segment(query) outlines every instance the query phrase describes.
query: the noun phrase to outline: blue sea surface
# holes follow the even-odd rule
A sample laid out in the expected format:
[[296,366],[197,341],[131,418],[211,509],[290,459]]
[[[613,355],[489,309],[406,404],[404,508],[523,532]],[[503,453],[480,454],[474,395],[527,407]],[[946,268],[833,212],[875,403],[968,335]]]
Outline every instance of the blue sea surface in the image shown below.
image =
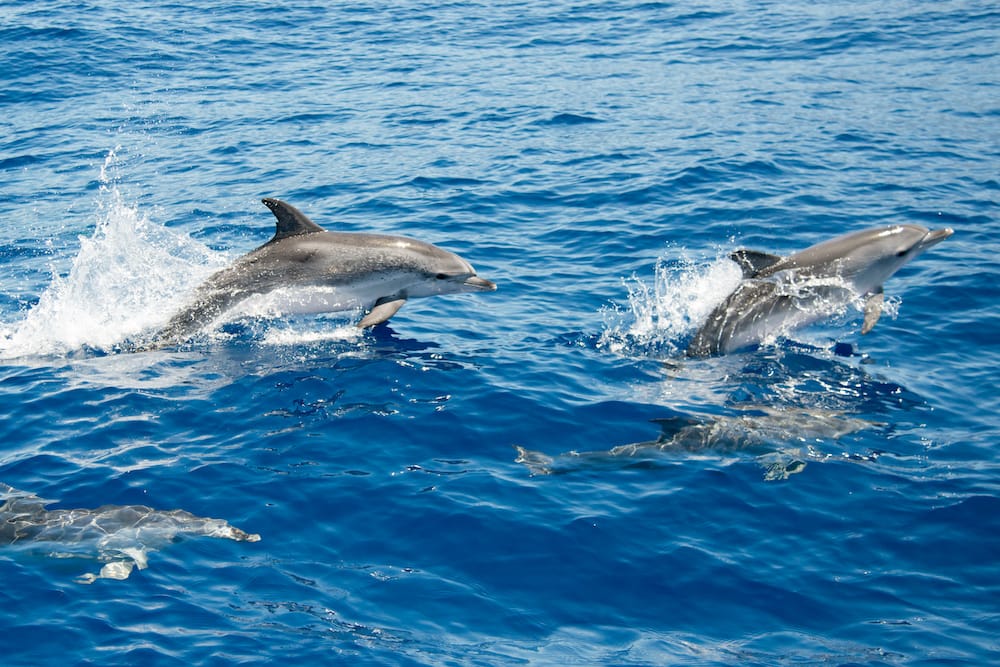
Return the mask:
[[[177,508],[261,536],[255,543],[171,528],[116,525],[0,543],[0,661],[5,665],[136,665],[319,664],[374,665],[983,665],[1000,663],[1000,16],[995,2],[511,2],[489,3],[131,2],[0,1],[0,483],[1,517],[11,525],[16,498],[55,510],[140,505],[157,517]],[[207,275],[271,238],[275,224],[261,197],[285,199],[330,230],[407,235],[457,252],[500,287],[496,293],[413,299],[386,325],[360,334],[343,315],[240,319],[162,351],[128,352],[131,343],[166,322]],[[693,360],[682,353],[696,328],[740,278],[726,255],[739,246],[786,254],[849,231],[900,223],[953,228],[954,234],[886,282],[887,314],[863,337],[859,309],[736,354]],[[85,577],[117,563],[136,564],[129,577]]]

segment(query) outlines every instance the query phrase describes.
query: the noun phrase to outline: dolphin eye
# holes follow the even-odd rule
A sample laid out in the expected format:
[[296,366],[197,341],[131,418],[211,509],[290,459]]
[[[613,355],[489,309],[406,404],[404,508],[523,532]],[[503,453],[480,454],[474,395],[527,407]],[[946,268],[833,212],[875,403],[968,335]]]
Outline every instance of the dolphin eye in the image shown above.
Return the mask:
[[448,278],[448,275],[444,273],[440,273],[436,274],[435,278],[439,280],[444,280]]
[[907,250],[902,250],[898,252],[897,251],[896,256],[901,258],[907,255]]

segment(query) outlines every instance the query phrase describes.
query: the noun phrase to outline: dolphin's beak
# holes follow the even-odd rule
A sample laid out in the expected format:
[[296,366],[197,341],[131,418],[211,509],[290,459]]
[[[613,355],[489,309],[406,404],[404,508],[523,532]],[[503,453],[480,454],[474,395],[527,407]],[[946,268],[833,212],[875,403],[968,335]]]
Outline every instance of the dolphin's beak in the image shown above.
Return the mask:
[[923,249],[928,248],[946,239],[954,233],[952,228],[941,228],[943,229],[929,231],[920,244]]
[[497,285],[493,282],[483,278],[474,275],[465,279],[463,283],[465,286],[473,290],[482,291],[494,291],[497,289]]
[[956,232],[950,227],[945,227],[942,229],[932,229],[920,241],[917,245],[917,252],[922,252],[927,249],[940,243]]

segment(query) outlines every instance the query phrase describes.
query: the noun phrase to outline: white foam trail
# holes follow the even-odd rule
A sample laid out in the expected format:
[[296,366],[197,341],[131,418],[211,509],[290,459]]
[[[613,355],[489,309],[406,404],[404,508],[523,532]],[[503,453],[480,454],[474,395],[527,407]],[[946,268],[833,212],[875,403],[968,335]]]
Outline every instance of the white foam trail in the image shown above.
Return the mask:
[[152,222],[135,207],[125,203],[117,187],[107,175],[117,158],[111,150],[101,170],[101,189],[96,205],[96,226],[92,237],[80,237],[80,249],[66,276],[54,275],[52,282],[20,322],[0,326],[0,358],[64,355],[83,348],[111,351],[125,341],[139,339],[145,331],[163,324],[197,285],[224,264],[226,257],[183,235]]
[[598,344],[617,354],[643,354],[662,352],[674,354],[680,351],[682,342],[704,322],[714,307],[723,301],[737,286],[742,276],[736,263],[721,255],[709,264],[699,264],[686,255],[677,260],[660,259],[656,265],[652,285],[635,276],[624,282],[628,292],[627,304],[623,307],[608,310],[605,327]]
[[310,328],[299,328],[275,327],[269,328],[261,341],[261,345],[280,347],[292,347],[304,345],[334,342],[363,342],[364,332],[353,324],[343,324],[338,326],[326,326]]

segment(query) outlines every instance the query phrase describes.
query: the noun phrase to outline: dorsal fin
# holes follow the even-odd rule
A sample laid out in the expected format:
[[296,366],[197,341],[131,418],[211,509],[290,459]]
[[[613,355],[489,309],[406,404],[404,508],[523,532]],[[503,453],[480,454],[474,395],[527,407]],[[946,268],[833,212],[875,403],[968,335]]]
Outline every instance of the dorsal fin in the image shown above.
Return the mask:
[[280,200],[271,198],[266,198],[261,201],[270,209],[277,219],[276,232],[271,242],[288,237],[305,234],[324,231],[321,227],[312,221],[304,214],[296,208]]
[[737,263],[742,269],[744,278],[751,278],[757,275],[758,273],[784,259],[779,256],[763,252],[745,249],[741,249],[733,252],[729,255],[730,259]]
[[709,423],[709,421],[706,417],[694,415],[680,415],[662,418],[655,418],[649,421],[658,425],[661,429],[660,440],[667,439],[676,435],[685,428]]

